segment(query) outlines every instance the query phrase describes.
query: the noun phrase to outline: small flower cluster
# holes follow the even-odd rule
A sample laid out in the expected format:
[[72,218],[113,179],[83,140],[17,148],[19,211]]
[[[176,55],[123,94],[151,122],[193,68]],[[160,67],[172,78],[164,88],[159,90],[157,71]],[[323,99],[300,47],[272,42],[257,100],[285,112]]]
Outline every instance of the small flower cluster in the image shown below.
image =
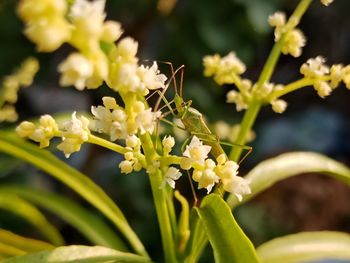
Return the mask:
[[121,162],[120,161],[119,167],[121,170],[121,172],[127,174],[132,172],[133,171],[140,171],[142,168],[142,161],[143,161],[145,157],[144,156],[141,152],[141,143],[138,137],[134,135],[133,135],[126,138],[126,147],[127,151],[124,155],[125,160]]
[[221,182],[225,191],[235,194],[239,200],[242,200],[242,195],[251,193],[248,181],[241,177],[237,176],[239,166],[236,162],[228,160],[224,153],[217,157],[217,163],[208,157],[211,147],[203,144],[195,135],[190,142],[190,144],[186,146],[186,149],[182,155],[187,158],[182,159],[180,165],[182,169],[187,170],[193,168],[193,173],[192,177],[194,181],[198,182],[198,189],[205,188],[208,194],[211,191],[214,185]]
[[25,121],[20,124],[16,129],[16,131],[17,135],[23,138],[28,138],[39,143],[40,144],[40,148],[44,148],[49,146],[50,142],[50,140],[58,134],[59,130],[58,126],[55,120],[49,115],[44,115],[40,117],[39,124],[37,125],[31,122]]
[[13,122],[17,120],[18,116],[15,109],[13,105],[17,102],[18,96],[18,92],[21,87],[27,87],[31,85],[33,81],[35,75],[39,69],[39,65],[38,61],[34,58],[27,58],[21,65],[19,69],[17,69],[14,73],[10,75],[5,77],[2,84],[2,89],[0,92],[0,122],[5,121]]
[[215,81],[220,85],[227,84],[234,84],[239,90],[230,90],[227,94],[227,103],[232,103],[236,104],[236,110],[240,111],[248,108],[248,106],[253,99],[267,102],[271,104],[274,111],[281,114],[287,107],[287,103],[281,99],[275,100],[270,100],[268,99],[271,93],[277,90],[283,89],[283,85],[270,83],[265,83],[260,87],[256,84],[253,85],[251,81],[248,79],[241,78],[239,75],[245,72],[245,65],[231,51],[227,56],[221,57],[217,54],[212,56],[205,56],[203,60],[204,70],[204,76],[213,76]]
[[306,41],[304,35],[300,29],[295,28],[295,21],[292,19],[286,23],[286,15],[282,12],[277,12],[267,18],[270,26],[275,27],[275,42],[279,41],[283,34],[284,38],[283,39],[281,52],[286,55],[289,54],[294,57],[298,57],[301,55],[302,49],[305,45]]
[[76,112],[73,112],[72,119],[63,123],[62,132],[61,136],[63,141],[56,147],[60,150],[64,152],[66,158],[69,158],[72,153],[80,151],[81,145],[89,140],[90,131],[88,127],[89,125],[89,120],[85,117],[81,115],[78,119],[76,116]]
[[214,80],[220,85],[227,84],[237,84],[239,81],[239,76],[245,72],[246,68],[245,64],[238,58],[234,52],[230,52],[229,54],[224,57],[221,57],[217,54],[210,56],[205,56],[203,59],[203,63],[205,68],[204,73],[205,77],[209,77],[213,76]]
[[92,106],[91,111],[94,117],[93,129],[97,132],[106,134],[110,136],[110,140],[114,141],[118,139],[125,139],[129,136],[133,135],[137,133],[144,134],[145,132],[152,133],[161,114],[160,110],[153,113],[151,108],[147,108],[144,102],[135,100],[127,107],[125,109],[117,104],[115,99],[111,97],[103,97],[103,106],[97,106],[99,107]]
[[318,57],[307,60],[307,62],[302,65],[300,69],[300,73],[304,75],[305,78],[313,81],[313,85],[319,96],[322,98],[329,96],[334,89],[339,86],[340,82],[343,81],[348,89],[350,89],[350,65],[344,67],[343,65],[339,64],[333,65],[330,67],[325,64],[325,59],[319,55]]
[[51,52],[57,49],[65,42],[69,40],[71,33],[71,28],[69,23],[65,18],[68,7],[67,0],[57,0],[53,1],[47,0],[20,0],[18,7],[18,14],[26,24],[25,34],[30,40],[36,44],[39,51],[46,52]]
[[72,119],[63,123],[62,127],[60,127],[52,116],[48,115],[44,115],[40,117],[39,124],[35,124],[31,122],[25,121],[20,124],[16,129],[17,135],[23,138],[28,138],[34,141],[39,143],[41,149],[49,146],[51,139],[55,137],[62,137],[62,142],[56,147],[60,150],[63,151],[67,159],[71,154],[80,150],[81,145],[89,139],[90,131],[88,127],[89,121],[85,116],[76,117],[76,111],[72,115]]

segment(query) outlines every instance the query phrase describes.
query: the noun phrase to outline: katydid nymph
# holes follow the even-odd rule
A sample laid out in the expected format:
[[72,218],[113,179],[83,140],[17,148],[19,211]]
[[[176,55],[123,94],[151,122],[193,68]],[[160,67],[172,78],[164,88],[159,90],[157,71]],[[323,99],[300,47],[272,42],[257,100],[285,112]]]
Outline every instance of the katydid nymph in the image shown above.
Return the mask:
[[[248,151],[242,158],[239,162],[240,164],[251,152],[253,147],[231,143],[223,142],[219,141],[219,139],[209,128],[204,119],[202,114],[195,108],[191,107],[192,101],[190,100],[185,102],[182,96],[182,86],[183,80],[184,66],[183,65],[174,72],[172,64],[167,62],[170,66],[172,71],[172,76],[166,88],[168,87],[172,79],[174,81],[175,97],[170,103],[165,99],[164,94],[166,89],[160,94],[160,97],[156,105],[158,108],[160,101],[160,99],[164,99],[166,105],[175,118],[180,119],[183,124],[185,130],[186,130],[192,135],[196,136],[203,141],[208,145],[211,146],[211,154],[216,158],[220,155],[225,153],[221,145],[226,145],[236,147],[240,147]],[[178,71],[180,71],[180,89],[178,93],[177,86],[175,76]],[[170,105],[173,102],[175,105],[175,109],[172,109]]]

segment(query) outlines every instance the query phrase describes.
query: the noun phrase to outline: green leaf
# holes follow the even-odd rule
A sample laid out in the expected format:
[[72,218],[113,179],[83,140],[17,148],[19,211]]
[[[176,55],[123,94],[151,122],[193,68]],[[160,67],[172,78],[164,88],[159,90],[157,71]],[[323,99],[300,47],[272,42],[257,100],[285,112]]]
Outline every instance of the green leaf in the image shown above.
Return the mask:
[[260,246],[257,250],[258,255],[262,263],[290,263],[309,262],[324,259],[329,259],[350,260],[350,235],[345,233],[326,231],[322,231],[320,232],[303,232],[274,239]]
[[234,207],[250,199],[278,182],[289,177],[305,173],[318,173],[325,174],[344,182],[350,185],[350,169],[343,164],[321,154],[310,152],[293,152],[279,155],[279,156],[264,161],[260,163],[247,174],[245,178],[250,181],[250,185],[252,193],[249,195],[244,195],[241,203],[238,200],[234,195],[231,195],[227,201],[230,207]]
[[65,243],[61,235],[54,225],[52,225],[40,211],[36,207],[19,197],[13,194],[9,193],[5,193],[0,191],[0,208],[7,210],[11,212],[24,219],[32,225],[45,237],[56,246],[61,246]]
[[235,220],[230,209],[224,200],[218,194],[210,194],[203,199],[200,208],[197,208],[197,212],[205,227],[209,241],[213,249],[215,260],[218,263],[222,262],[243,263],[255,263],[259,262],[254,247],[251,242],[239,226]]
[[78,263],[101,263],[106,262],[110,263],[121,262],[144,263],[152,262],[148,258],[129,253],[120,252],[109,248],[97,246],[92,247],[86,246],[82,246],[74,245],[72,246],[60,247],[50,251],[44,251],[36,253],[5,259],[2,263],[67,263],[71,262]]
[[[12,251],[16,251],[16,253],[11,256],[18,255],[19,255],[30,252],[35,252],[45,250],[53,249],[56,248],[52,245],[48,243],[39,240],[28,238],[23,237],[15,234],[3,229],[0,229],[0,243],[6,246],[8,246],[6,250],[4,251],[0,251],[0,254],[3,255],[6,253],[7,255]],[[8,248],[11,247],[11,249]]]
[[86,176],[65,163],[46,150],[40,149],[36,146],[22,139],[18,138],[15,134],[7,132],[0,132],[0,151],[11,155],[28,162],[38,167],[73,189],[99,210],[108,218],[110,219],[125,237],[136,252],[142,255],[148,255],[141,242],[135,233],[131,228],[120,209],[107,195],[102,189]]
[[[42,191],[19,186],[0,186],[0,197],[7,194],[17,195],[33,203],[46,209],[55,214],[56,214],[68,223],[72,225],[94,244],[114,248],[123,251],[127,251],[127,249],[123,243],[114,233],[112,229],[104,223],[101,219],[74,202],[62,196]],[[23,213],[24,217],[27,214]]]
[[0,258],[6,258],[21,255],[25,254],[26,252],[22,250],[17,248],[10,245],[5,244],[1,242],[0,243]]

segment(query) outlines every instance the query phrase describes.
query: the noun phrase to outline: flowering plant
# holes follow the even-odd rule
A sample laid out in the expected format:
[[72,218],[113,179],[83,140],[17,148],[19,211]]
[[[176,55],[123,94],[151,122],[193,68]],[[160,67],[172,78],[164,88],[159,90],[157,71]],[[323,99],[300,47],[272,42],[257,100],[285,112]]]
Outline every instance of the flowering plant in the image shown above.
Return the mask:
[[[269,17],[269,24],[275,28],[275,44],[257,82],[240,77],[247,68],[233,51],[223,57],[217,54],[203,57],[204,75],[213,78],[218,85],[229,85],[234,88],[227,93],[227,103],[235,103],[237,111],[246,110],[230,153],[224,150],[218,136],[208,128],[201,113],[193,108],[176,92],[174,100],[166,100],[166,92],[182,68],[168,76],[160,72],[157,62],[147,65],[142,64],[137,56],[138,43],[130,37],[123,37],[123,30],[118,22],[105,20],[105,0],[53,0],[20,0],[18,6],[18,14],[25,24],[24,34],[36,45],[38,52],[53,52],[66,43],[75,49],[58,66],[61,86],[73,86],[80,91],[99,88],[105,83],[114,95],[102,97],[102,105],[91,106],[91,114],[72,113],[70,119],[61,122],[51,115],[42,115],[38,121],[23,121],[16,127],[15,132],[0,131],[0,151],[26,161],[40,168],[74,190],[112,222],[119,232],[114,231],[100,219],[84,208],[65,197],[23,187],[1,185],[0,190],[0,207],[11,211],[23,217],[36,226],[49,242],[24,238],[4,230],[0,231],[0,256],[7,262],[151,262],[150,256],[120,209],[99,186],[86,176],[65,163],[43,148],[49,147],[55,137],[60,139],[57,149],[67,158],[80,151],[82,145],[88,143],[98,145],[123,156],[118,165],[122,174],[144,171],[149,179],[160,230],[165,262],[197,262],[209,240],[216,262],[262,262],[298,262],[330,257],[349,259],[350,238],[346,233],[332,232],[301,233],[269,241],[256,249],[234,219],[231,210],[243,203],[282,179],[304,172],[317,172],[326,174],[350,183],[350,170],[342,164],[316,153],[302,152],[284,154],[260,163],[245,176],[238,174],[242,151],[251,147],[245,146],[256,118],[262,106],[270,104],[276,113],[284,113],[288,104],[280,97],[304,87],[312,86],[322,99],[343,83],[350,90],[350,65],[346,66],[340,64],[328,66],[321,55],[308,60],[299,68],[303,78],[285,85],[269,83],[280,55],[300,56],[306,41],[302,31],[296,26],[313,0],[301,0],[294,12],[288,19],[284,13],[277,12]],[[19,88],[30,86],[39,67],[37,60],[30,57],[16,72],[4,78],[0,101],[0,121],[16,121],[18,117],[14,106]],[[96,246],[71,245],[65,247],[61,234],[35,206],[40,206],[52,211],[75,227]],[[180,123],[179,128],[187,130],[189,136],[179,153],[175,148],[176,140],[171,134],[159,135],[159,121],[171,122],[165,118],[172,112]],[[176,188],[176,182],[183,179],[184,172],[189,175],[189,186],[192,190],[195,201],[193,206]],[[206,196],[197,201],[196,193],[203,189]],[[157,102],[154,106],[150,102],[150,97],[157,97]],[[18,211],[12,205],[13,201],[24,210]],[[174,202],[180,202],[180,212],[175,209]],[[27,142],[23,138],[37,142],[39,147]],[[321,0],[322,5],[328,5],[333,1]]]

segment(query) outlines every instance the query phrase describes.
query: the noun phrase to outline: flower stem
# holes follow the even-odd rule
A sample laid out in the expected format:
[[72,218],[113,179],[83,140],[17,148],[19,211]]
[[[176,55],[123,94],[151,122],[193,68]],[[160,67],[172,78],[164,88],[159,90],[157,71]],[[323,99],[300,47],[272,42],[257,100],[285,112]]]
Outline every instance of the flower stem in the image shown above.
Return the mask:
[[293,91],[297,90],[304,87],[313,85],[314,81],[314,80],[307,78],[303,78],[288,84],[289,85],[285,85],[283,89],[274,91],[269,97],[269,100],[274,100]]
[[140,136],[141,141],[143,150],[146,157],[146,161],[149,168],[148,170],[151,187],[156,210],[161,233],[163,249],[165,256],[165,262],[169,263],[178,262],[175,251],[175,246],[172,228],[171,221],[169,215],[167,204],[167,197],[166,192],[164,188],[160,189],[159,187],[162,182],[162,175],[160,169],[153,166],[158,156],[155,149],[150,136],[147,132],[146,134]]
[[[252,127],[259,112],[261,107],[261,103],[257,101],[255,102],[250,104],[250,105],[247,111],[245,112],[237,139],[236,138],[235,144],[244,145],[246,140],[247,135]],[[234,147],[231,152],[230,155],[230,159],[235,161],[237,162],[243,149],[242,147]]]
[[98,145],[111,150],[115,152],[122,153],[120,154],[124,154],[128,151],[125,148],[125,147],[119,145],[111,142],[99,137],[95,136],[91,134],[89,136],[88,142],[94,144]]

